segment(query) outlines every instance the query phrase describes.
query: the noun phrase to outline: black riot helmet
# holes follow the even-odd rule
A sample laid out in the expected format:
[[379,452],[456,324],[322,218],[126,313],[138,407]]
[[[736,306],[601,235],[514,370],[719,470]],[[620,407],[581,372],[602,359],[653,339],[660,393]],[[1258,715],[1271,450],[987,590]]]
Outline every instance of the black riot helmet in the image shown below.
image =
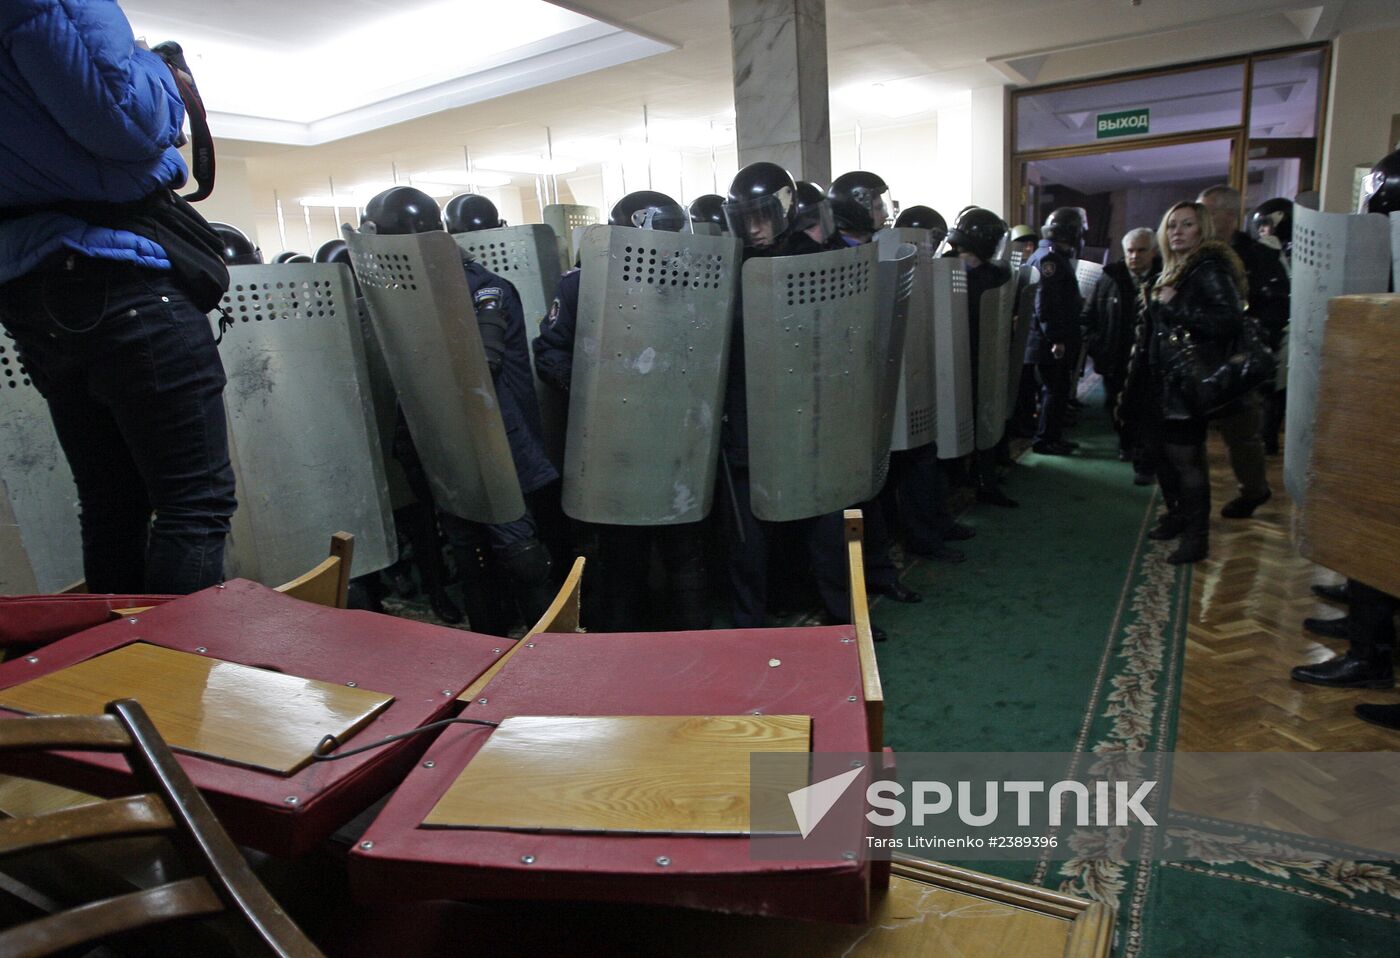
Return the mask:
[[320,246],[313,257],[315,263],[331,263],[340,262],[349,263],[348,247],[346,242],[342,239],[333,239]]
[[885,227],[891,218],[891,206],[888,187],[880,176],[864,171],[853,171],[841,175],[834,180],[828,192],[836,222],[841,229],[861,233],[873,233]]
[[692,201],[689,207],[689,212],[692,223],[697,224],[711,223],[719,227],[722,233],[727,233],[729,228],[723,212],[724,198],[717,194],[704,194]]
[[759,161],[740,169],[731,184],[729,195],[722,207],[731,232],[743,240],[745,248],[762,250],[774,247],[790,229],[791,211],[795,201],[796,185],[792,177],[785,169],[771,162]]
[[382,192],[371,199],[365,208],[362,224],[373,221],[377,232],[382,235],[399,235],[425,232],[444,229],[438,203],[425,192],[409,186],[396,186]]
[[936,247],[945,239],[948,233],[948,227],[945,219],[939,212],[930,207],[922,205],[915,205],[903,210],[895,221],[894,226],[898,228],[928,229],[933,235],[933,243]]
[[226,265],[260,265],[264,262],[260,250],[240,229],[221,222],[210,222],[210,226],[219,237],[222,248],[220,254]]
[[[272,262],[276,265],[285,264],[305,255],[294,251],[284,251],[276,256]],[[309,257],[308,259],[304,261],[309,261]]]
[[500,228],[505,226],[494,203],[486,197],[478,194],[465,193],[455,196],[449,200],[443,212],[446,228],[449,233],[454,234]]
[[312,257],[305,254],[295,253],[282,262],[285,264],[292,264],[313,263]]
[[1277,197],[1265,201],[1258,206],[1250,217],[1251,231],[1257,240],[1262,236],[1274,236],[1281,246],[1287,248],[1291,243],[1291,226],[1293,202],[1285,198]]
[[1044,239],[1071,247],[1077,252],[1082,249],[1088,228],[1087,212],[1082,208],[1060,207],[1051,212],[1042,227],[1041,234]]
[[817,242],[824,243],[837,232],[834,217],[825,189],[816,184],[808,181],[797,181],[791,217],[793,231],[805,231],[815,227],[820,227],[820,237],[813,237]]
[[1400,149],[1382,158],[1363,179],[1357,212],[1386,214],[1400,211]]
[[690,221],[688,211],[668,195],[657,191],[643,190],[627,194],[613,206],[609,216],[608,225],[649,229],[672,232],[684,232]]
[[979,207],[966,208],[959,216],[947,236],[948,244],[959,252],[968,252],[985,261],[993,260],[1008,229],[1007,224],[993,212]]

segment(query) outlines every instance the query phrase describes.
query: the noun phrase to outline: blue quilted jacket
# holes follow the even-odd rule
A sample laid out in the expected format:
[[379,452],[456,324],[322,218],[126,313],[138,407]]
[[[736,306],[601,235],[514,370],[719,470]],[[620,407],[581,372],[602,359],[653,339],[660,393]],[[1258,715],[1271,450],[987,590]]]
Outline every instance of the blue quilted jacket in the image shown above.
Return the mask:
[[132,31],[115,0],[0,0],[0,209],[0,284],[29,272],[50,255],[67,249],[86,256],[126,261],[157,269],[171,268],[160,245],[129,232],[92,226],[70,215],[47,211],[15,216],[14,207],[36,207],[62,200],[121,202],[135,201],[162,187],[179,187],[188,178],[185,163],[175,148],[184,117],[184,108],[169,70],[156,55],[135,47]]

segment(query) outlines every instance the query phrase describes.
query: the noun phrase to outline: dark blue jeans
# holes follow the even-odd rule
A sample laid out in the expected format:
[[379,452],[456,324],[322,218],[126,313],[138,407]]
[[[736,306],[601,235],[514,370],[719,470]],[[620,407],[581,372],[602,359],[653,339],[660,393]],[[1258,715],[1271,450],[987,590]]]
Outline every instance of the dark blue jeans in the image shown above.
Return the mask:
[[90,592],[187,594],[222,580],[225,539],[236,504],[222,399],[225,377],[208,317],[194,307],[166,273],[73,256],[64,265],[35,272],[0,287],[0,320],[15,340],[32,381],[46,400],[78,488],[86,581]]

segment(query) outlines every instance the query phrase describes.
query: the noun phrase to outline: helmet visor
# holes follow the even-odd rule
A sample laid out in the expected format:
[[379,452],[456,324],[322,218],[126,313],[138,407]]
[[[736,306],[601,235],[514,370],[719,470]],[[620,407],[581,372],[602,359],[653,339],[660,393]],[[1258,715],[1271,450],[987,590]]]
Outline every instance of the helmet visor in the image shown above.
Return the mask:
[[784,189],[777,195],[767,195],[739,200],[726,200],[722,207],[731,233],[742,239],[746,248],[764,249],[773,246],[787,233],[789,226],[789,211],[792,199],[790,190]]
[[888,190],[878,192],[872,189],[861,187],[851,190],[852,199],[869,213],[873,231],[878,231],[890,225],[893,220],[892,211],[893,207]]
[[689,232],[690,218],[680,206],[674,207],[649,207],[637,210],[630,215],[631,225],[638,228],[672,232]]
[[817,242],[824,243],[836,233],[836,224],[830,204],[826,201],[810,206],[795,216],[792,226],[793,231],[805,231]]

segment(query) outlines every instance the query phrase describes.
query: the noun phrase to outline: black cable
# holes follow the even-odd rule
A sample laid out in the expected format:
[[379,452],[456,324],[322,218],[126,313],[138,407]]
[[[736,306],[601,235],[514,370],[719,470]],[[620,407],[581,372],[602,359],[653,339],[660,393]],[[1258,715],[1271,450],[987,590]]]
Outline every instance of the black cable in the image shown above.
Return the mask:
[[341,744],[334,735],[328,734],[322,738],[313,751],[311,761],[329,761],[342,759],[384,746],[390,743],[453,724],[471,724],[494,728],[498,727],[499,723],[489,721],[465,718],[454,718],[431,723],[402,733],[389,736],[377,742],[334,754],[330,752]]

